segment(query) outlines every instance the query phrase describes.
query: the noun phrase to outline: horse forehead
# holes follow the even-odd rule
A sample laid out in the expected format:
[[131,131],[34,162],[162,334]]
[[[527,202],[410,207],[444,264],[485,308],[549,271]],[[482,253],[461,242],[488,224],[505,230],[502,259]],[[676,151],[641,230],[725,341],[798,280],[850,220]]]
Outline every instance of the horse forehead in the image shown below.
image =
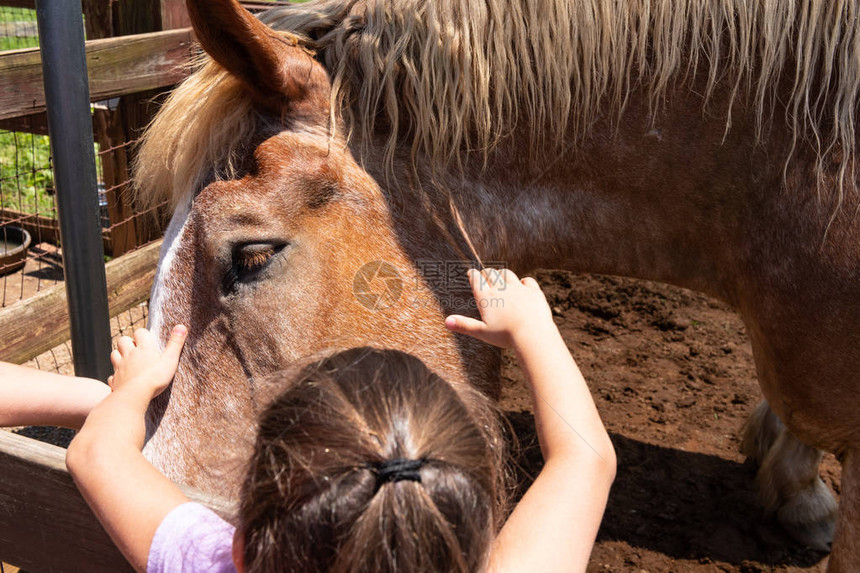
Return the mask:
[[291,133],[272,136],[259,143],[253,152],[254,157],[253,168],[238,178],[214,181],[201,190],[194,199],[195,211],[198,215],[205,213],[218,214],[260,207],[265,203],[269,208],[286,207],[297,207],[309,200],[308,189],[313,189],[322,184],[338,185],[346,166],[342,151],[338,151],[316,137]]
[[254,158],[260,173],[298,173],[305,172],[312,174],[320,169],[327,168],[331,169],[334,165],[343,163],[343,152],[340,147],[323,134],[312,130],[301,130],[297,131],[285,131],[272,136],[262,141],[256,148],[254,152]]

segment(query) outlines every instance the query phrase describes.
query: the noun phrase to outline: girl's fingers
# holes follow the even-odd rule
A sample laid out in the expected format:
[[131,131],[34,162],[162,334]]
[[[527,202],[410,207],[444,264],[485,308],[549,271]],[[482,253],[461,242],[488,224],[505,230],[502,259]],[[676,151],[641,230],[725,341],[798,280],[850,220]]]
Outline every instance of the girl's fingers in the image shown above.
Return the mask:
[[472,318],[459,315],[450,315],[445,319],[445,324],[448,329],[454,332],[471,336],[476,336],[483,332],[486,328],[486,324],[479,320]]
[[532,288],[536,288],[540,289],[540,287],[537,281],[532,277],[524,277],[521,282],[524,286]]
[[149,348],[150,346],[154,346],[155,341],[153,336],[147,329],[143,328],[139,328],[134,331],[134,338],[136,346],[142,348]]
[[116,370],[122,358],[119,349],[115,349],[111,352],[110,357],[111,363]]
[[163,357],[171,360],[177,363],[187,336],[187,328],[182,324],[174,326],[169,339],[164,350]]
[[135,343],[133,339],[127,336],[123,336],[118,339],[117,344],[117,349],[123,357],[130,353],[135,347]]
[[486,289],[486,280],[483,274],[484,271],[479,271],[475,269],[471,269],[467,272],[472,291],[479,308],[481,307],[481,301],[487,296]]
[[476,269],[469,269],[467,272],[467,276],[474,295],[477,298],[480,292],[480,289],[483,279],[481,272]]
[[108,386],[111,388],[113,388],[113,384],[114,376],[112,375],[108,377],[107,382]]
[[492,289],[502,290],[508,279],[503,273],[507,272],[516,279],[512,272],[506,270],[500,271],[490,267],[486,267],[479,271],[471,268],[468,273],[470,283],[475,298],[479,301],[490,296]]
[[511,285],[519,282],[519,279],[515,273],[506,268],[501,270],[501,276],[503,280],[505,285]]
[[498,289],[503,287],[505,283],[505,269],[501,271],[491,267],[483,269],[483,274],[485,281],[485,286],[487,290],[492,289]]

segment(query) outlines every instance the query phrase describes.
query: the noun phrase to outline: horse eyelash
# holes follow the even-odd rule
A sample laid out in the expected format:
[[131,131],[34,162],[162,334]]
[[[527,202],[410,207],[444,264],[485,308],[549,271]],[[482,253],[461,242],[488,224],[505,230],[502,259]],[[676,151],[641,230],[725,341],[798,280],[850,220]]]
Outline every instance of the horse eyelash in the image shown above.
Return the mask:
[[289,243],[284,241],[283,243],[266,244],[256,243],[246,244],[235,247],[232,254],[232,261],[230,266],[226,271],[222,279],[222,292],[225,296],[235,292],[240,283],[252,282],[256,279],[258,272],[262,272],[277,254],[285,248]]
[[242,254],[237,261],[238,266],[243,270],[252,270],[263,266],[275,255],[275,248],[269,248],[251,253],[242,253]]

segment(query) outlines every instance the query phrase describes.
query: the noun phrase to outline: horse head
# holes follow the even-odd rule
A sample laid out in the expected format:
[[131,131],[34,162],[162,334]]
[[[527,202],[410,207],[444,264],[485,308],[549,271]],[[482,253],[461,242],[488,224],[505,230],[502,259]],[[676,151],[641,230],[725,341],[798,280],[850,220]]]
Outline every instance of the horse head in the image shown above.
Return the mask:
[[[152,404],[148,417],[149,439],[144,453],[169,477],[210,491],[232,494],[237,478],[229,473],[240,466],[223,460],[241,460],[249,444],[235,436],[252,436],[255,412],[268,393],[262,380],[301,356],[366,344],[401,349],[417,355],[457,387],[476,373],[498,366],[498,353],[454,337],[444,329],[440,291],[452,291],[441,283],[430,284],[416,262],[415,245],[426,244],[422,254],[427,260],[444,261],[461,258],[452,243],[433,239],[440,235],[432,224],[414,220],[412,229],[395,228],[397,218],[382,186],[358,164],[331,115],[329,78],[324,68],[295,37],[270,30],[232,0],[188,1],[195,32],[211,60],[202,73],[214,77],[217,89],[203,90],[192,81],[178,89],[199,90],[200,109],[187,110],[187,118],[162,113],[150,129],[137,176],[164,182],[177,205],[166,235],[150,305],[150,325],[163,339],[174,324],[187,324],[190,334],[172,387]],[[454,305],[472,300],[469,292],[461,289],[453,294]],[[163,138],[177,147],[165,149],[153,138]],[[464,356],[469,356],[469,376],[464,367]]]

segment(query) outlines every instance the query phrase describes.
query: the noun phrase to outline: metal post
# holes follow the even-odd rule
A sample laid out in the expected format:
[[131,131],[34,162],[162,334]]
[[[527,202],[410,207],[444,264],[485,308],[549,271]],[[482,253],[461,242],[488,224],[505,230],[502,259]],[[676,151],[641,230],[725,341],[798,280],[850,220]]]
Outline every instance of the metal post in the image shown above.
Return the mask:
[[111,373],[109,357],[111,343],[103,249],[97,190],[93,135],[86,64],[82,7],[80,0],[36,0],[36,6],[53,166],[58,205],[66,288],[70,319],[72,349],[76,374],[105,380]]

